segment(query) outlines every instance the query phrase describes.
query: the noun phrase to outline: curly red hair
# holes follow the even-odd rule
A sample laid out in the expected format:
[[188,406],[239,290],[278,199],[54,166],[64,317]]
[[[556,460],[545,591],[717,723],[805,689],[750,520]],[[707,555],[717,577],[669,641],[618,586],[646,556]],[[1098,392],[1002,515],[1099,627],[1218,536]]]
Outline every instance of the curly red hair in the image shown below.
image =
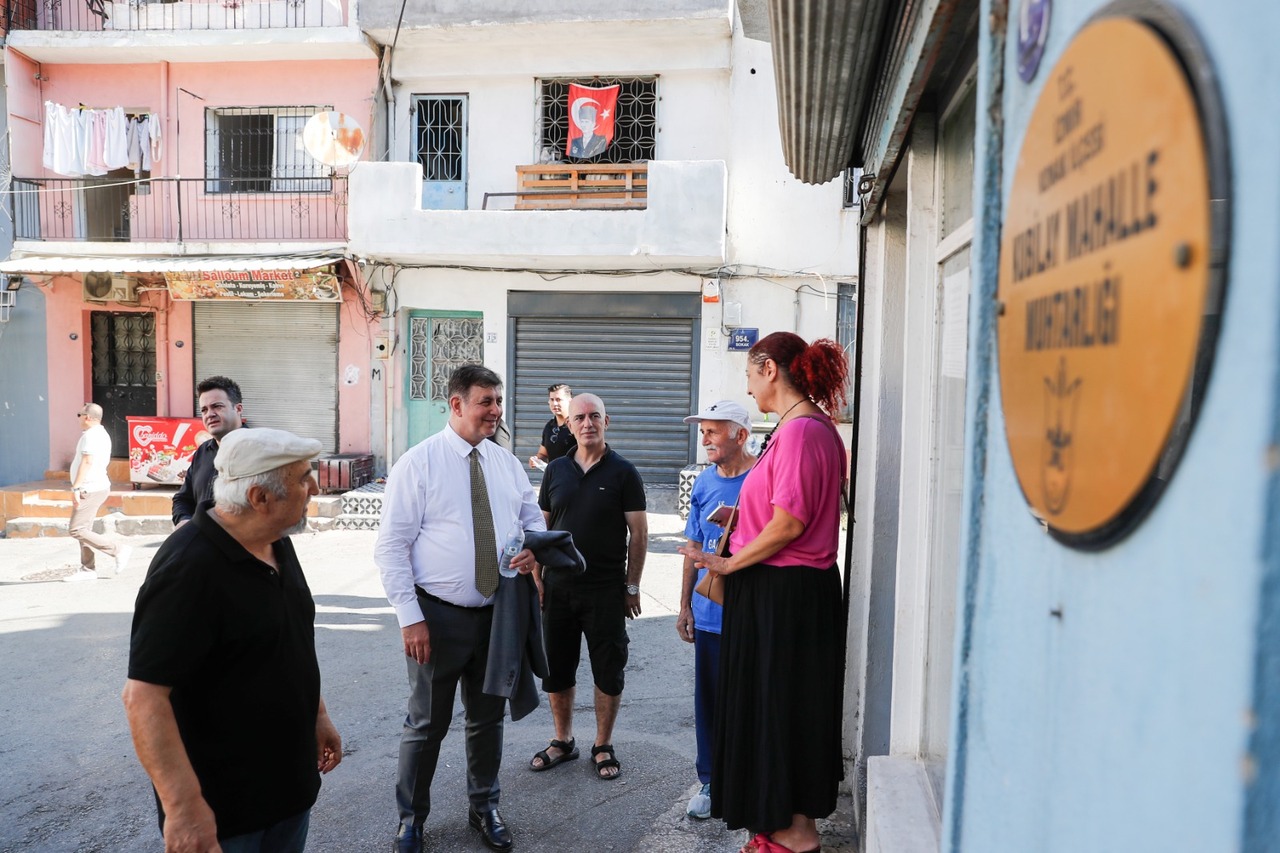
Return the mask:
[[753,364],[762,364],[766,358],[772,359],[779,367],[784,377],[796,390],[805,395],[831,416],[845,406],[847,400],[848,364],[843,348],[834,340],[823,338],[808,344],[799,336],[790,332],[774,332],[756,343],[749,352],[748,357]]

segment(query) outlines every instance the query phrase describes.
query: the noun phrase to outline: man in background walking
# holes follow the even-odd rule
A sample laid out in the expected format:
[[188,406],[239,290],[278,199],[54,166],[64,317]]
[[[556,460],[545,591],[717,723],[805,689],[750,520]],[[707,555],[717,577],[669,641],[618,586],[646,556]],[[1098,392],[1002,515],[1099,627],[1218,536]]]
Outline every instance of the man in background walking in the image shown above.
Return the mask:
[[110,493],[108,469],[112,451],[111,437],[101,423],[104,412],[101,406],[86,402],[77,412],[82,432],[74,452],[70,470],[73,509],[69,525],[69,534],[80,544],[80,565],[74,573],[64,578],[64,582],[92,581],[109,576],[99,572],[96,567],[95,549],[108,555],[114,559],[114,576],[122,573],[127,567],[132,551],[131,547],[114,542],[94,532],[93,526],[98,511]]

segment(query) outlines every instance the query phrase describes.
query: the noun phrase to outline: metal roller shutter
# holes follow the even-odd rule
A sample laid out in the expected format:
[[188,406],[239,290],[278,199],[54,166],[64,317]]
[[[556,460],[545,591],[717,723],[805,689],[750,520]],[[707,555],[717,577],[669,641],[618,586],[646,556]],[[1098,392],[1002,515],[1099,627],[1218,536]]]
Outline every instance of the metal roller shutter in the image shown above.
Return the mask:
[[604,399],[610,420],[608,439],[610,446],[636,465],[647,484],[676,484],[679,470],[689,463],[692,448],[691,429],[681,421],[692,410],[695,327],[693,318],[658,318],[576,317],[571,318],[514,317],[514,434],[516,455],[523,460],[536,451],[543,427],[550,415],[546,404],[548,385],[566,381],[576,393],[592,392]]
[[227,375],[240,385],[244,398],[244,413],[251,426],[277,428],[320,440],[326,452],[337,451],[337,376],[338,306],[333,304],[302,304],[197,302],[194,307],[195,371],[196,381],[211,375]]

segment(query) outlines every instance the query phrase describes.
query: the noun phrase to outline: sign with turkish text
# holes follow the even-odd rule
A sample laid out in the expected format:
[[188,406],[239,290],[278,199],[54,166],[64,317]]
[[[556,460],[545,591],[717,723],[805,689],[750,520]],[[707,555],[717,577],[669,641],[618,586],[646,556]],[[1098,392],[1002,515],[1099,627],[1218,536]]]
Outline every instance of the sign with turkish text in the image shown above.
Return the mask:
[[736,328],[729,331],[728,351],[748,351],[754,346],[758,339],[758,328]]
[[206,270],[198,271],[166,272],[165,277],[171,298],[178,300],[263,300],[340,302],[340,285],[336,275],[326,272],[302,272],[295,270],[260,270],[228,271]]
[[592,158],[604,152],[614,138],[615,117],[619,86],[591,87],[570,84],[568,88],[568,136],[566,142],[566,155],[572,158]]
[[1211,353],[1205,318],[1216,315],[1209,154],[1196,96],[1170,43],[1145,22],[1114,16],[1091,23],[1074,37],[1049,77],[1032,113],[1016,166],[1001,235],[997,326],[1001,396],[1008,442],[1019,483],[1033,514],[1061,541],[1077,547],[1102,547],[1131,528],[1155,499],[1190,428],[1193,377]]

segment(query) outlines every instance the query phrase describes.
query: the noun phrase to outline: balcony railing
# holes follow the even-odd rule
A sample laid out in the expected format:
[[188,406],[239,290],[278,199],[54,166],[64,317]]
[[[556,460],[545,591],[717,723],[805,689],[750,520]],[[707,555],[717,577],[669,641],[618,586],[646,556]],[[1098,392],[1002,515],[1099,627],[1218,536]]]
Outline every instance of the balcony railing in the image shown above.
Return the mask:
[[345,26],[345,0],[189,0],[185,2],[149,2],[145,0],[114,2],[107,0],[10,0],[5,11],[7,30],[91,32],[245,30]]
[[13,178],[15,238],[21,240],[98,242],[271,241],[345,241],[347,237],[347,181],[345,177],[295,179],[159,178],[138,181],[105,179]]

